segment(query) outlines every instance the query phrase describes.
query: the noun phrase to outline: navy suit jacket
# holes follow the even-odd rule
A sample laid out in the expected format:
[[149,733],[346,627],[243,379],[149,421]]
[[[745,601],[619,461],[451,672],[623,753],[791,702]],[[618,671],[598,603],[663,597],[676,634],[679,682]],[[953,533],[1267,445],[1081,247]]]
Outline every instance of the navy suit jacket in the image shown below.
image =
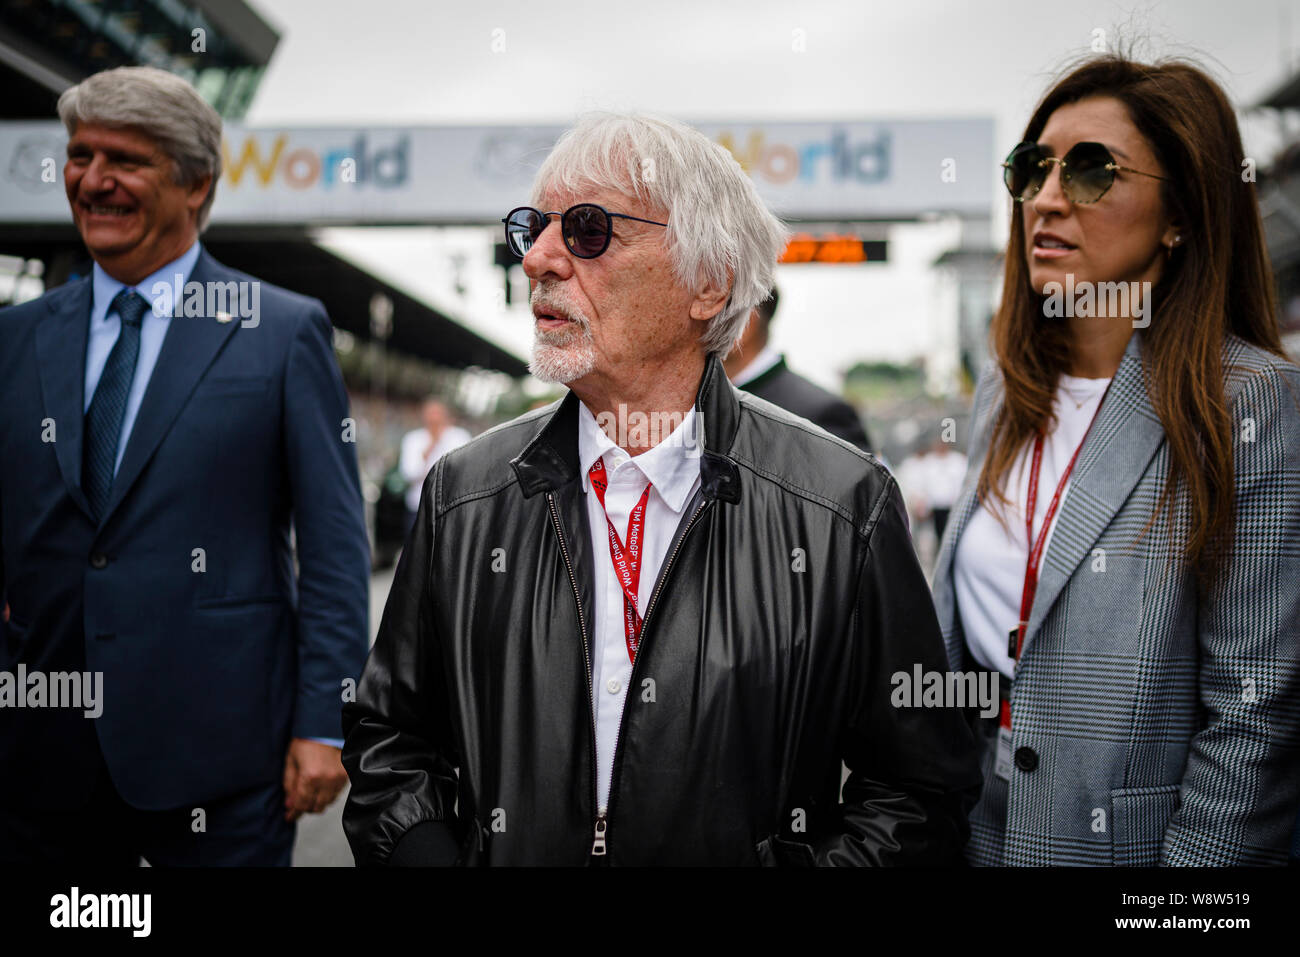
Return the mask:
[[[359,676],[368,646],[368,545],[347,398],[332,347],[330,323],[321,302],[261,282],[257,321],[219,314],[173,318],[126,446],[105,514],[95,523],[81,487],[85,361],[92,293],[89,276],[0,313],[0,593],[11,606],[0,651],[0,670],[103,672],[103,714],[90,720],[78,709],[0,708],[0,802],[71,809],[85,802],[100,752],[119,794],[132,805],[147,810],[189,806],[281,779],[289,737],[341,737],[341,706],[347,680]],[[225,267],[202,251],[189,280],[195,283],[257,281]]]
[[810,421],[834,435],[849,442],[866,452],[872,452],[870,441],[856,411],[847,401],[825,390],[789,369],[783,356],[776,364],[753,379],[738,387]]

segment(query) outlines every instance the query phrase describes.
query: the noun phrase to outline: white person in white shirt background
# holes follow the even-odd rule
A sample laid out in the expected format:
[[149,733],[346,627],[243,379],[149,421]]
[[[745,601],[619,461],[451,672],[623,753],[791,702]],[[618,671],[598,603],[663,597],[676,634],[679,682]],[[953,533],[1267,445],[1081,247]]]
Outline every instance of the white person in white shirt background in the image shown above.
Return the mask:
[[405,433],[401,443],[398,469],[407,485],[405,500],[409,524],[413,522],[418,507],[421,487],[426,476],[438,459],[451,450],[465,444],[472,437],[468,431],[454,423],[450,412],[445,403],[434,397],[427,397],[421,405],[422,426]]

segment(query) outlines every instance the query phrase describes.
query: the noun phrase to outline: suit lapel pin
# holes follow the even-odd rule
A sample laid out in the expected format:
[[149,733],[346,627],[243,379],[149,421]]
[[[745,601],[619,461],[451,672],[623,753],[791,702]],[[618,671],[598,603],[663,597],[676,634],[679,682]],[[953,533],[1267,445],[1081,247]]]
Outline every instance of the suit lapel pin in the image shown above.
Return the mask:
[[228,323],[233,320],[233,316],[229,313],[224,311],[217,311],[215,317],[217,322],[223,324]]

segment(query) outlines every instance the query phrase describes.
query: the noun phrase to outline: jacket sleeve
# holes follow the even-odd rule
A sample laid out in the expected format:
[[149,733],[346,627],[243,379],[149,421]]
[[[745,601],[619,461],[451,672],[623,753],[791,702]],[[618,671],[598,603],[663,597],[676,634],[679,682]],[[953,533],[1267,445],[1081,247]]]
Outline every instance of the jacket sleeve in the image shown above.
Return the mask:
[[982,787],[973,738],[961,709],[954,707],[895,707],[893,675],[900,672],[912,677],[916,664],[925,672],[946,672],[947,662],[929,590],[912,548],[901,494],[891,478],[877,505],[878,514],[860,577],[855,620],[852,692],[842,731],[841,754],[849,770],[835,828],[815,849],[818,865],[945,865],[958,863],[969,832],[967,816]]
[[285,462],[292,503],[299,571],[297,622],[297,687],[292,730],[294,738],[337,739],[341,731],[340,714],[344,681],[355,681],[364,661],[369,637],[369,553],[355,444],[347,435],[348,399],[332,346],[331,325],[322,305],[315,300],[302,318],[289,348],[283,382]]
[[1198,611],[1199,687],[1205,726],[1193,737],[1181,784],[1181,802],[1165,832],[1160,863],[1175,865],[1252,865],[1285,863],[1300,796],[1300,589],[1300,403],[1300,377],[1292,366],[1286,373],[1270,370],[1255,375],[1243,386],[1232,408],[1236,490],[1236,524],[1228,555],[1209,594],[1202,596]]
[[362,675],[355,702],[343,705],[345,745],[341,756],[352,785],[343,814],[343,826],[358,865],[445,865],[454,863],[458,847],[454,804],[457,790],[456,757],[439,637],[432,624],[430,574],[435,538],[436,486],[443,467],[440,461],[426,478],[414,527],[402,553],[374,645]]

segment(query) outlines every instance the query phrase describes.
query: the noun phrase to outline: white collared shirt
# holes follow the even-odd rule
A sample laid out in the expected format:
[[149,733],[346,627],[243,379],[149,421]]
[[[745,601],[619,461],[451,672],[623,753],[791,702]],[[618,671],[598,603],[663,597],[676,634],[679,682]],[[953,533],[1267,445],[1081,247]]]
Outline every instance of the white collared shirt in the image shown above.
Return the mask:
[[[629,518],[649,481],[652,486],[645,512],[637,606],[643,617],[672,539],[700,482],[700,450],[695,440],[695,409],[691,409],[672,433],[653,448],[633,458],[609,439],[585,404],[579,403],[578,451],[594,559],[594,626],[591,636],[592,673],[596,739],[598,808],[607,809],[616,741],[632,669],[626,642],[623,593],[610,556],[606,510],[622,542],[626,543]],[[608,476],[604,509],[590,482],[589,469],[601,457]]]
[[757,378],[777,364],[783,358],[783,354],[769,343],[762,348],[749,363],[732,378],[733,385],[739,388],[743,388],[745,384]]

